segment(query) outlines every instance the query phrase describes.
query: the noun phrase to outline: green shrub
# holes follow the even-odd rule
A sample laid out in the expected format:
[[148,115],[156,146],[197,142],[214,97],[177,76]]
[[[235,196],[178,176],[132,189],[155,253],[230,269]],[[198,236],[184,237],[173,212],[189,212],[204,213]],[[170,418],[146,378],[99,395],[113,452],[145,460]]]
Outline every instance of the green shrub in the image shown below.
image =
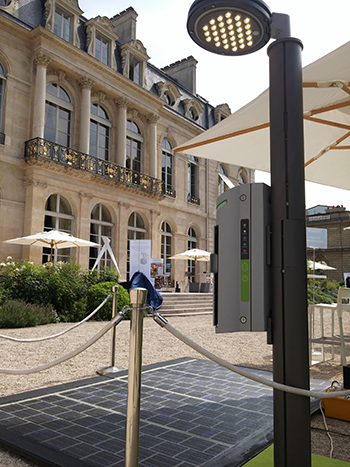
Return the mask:
[[85,317],[89,311],[87,307],[87,294],[90,287],[102,283],[111,282],[115,284],[118,278],[117,272],[106,267],[91,272],[87,271],[82,271],[80,265],[69,262],[50,262],[37,266],[26,260],[15,262],[9,256],[6,261],[0,264],[0,305],[9,300],[21,300],[28,303],[45,305],[50,304],[56,310],[61,321],[70,322],[79,321]]
[[328,280],[329,279],[317,280],[313,281],[312,279],[308,279],[308,304],[317,303],[323,303],[328,304],[335,303],[337,300],[338,290],[340,286],[339,282]]
[[101,268],[99,272],[96,268],[94,271],[87,271],[83,273],[85,282],[88,288],[89,288],[93,285],[104,282],[112,282],[117,283],[119,278],[119,274],[115,271],[105,266]]
[[9,300],[0,307],[0,328],[14,328],[34,326],[58,322],[58,318],[56,313],[52,306],[48,306],[28,303],[20,300]]
[[[118,285],[117,312],[121,311],[125,305],[130,305],[129,295],[126,289],[119,285],[114,282],[103,282],[94,285],[90,287],[87,293],[87,313],[93,312],[105,299],[112,291],[112,286]],[[96,313],[92,319],[97,320],[110,321],[112,314],[112,301],[113,303],[112,296],[103,307]],[[127,315],[125,318],[127,319]]]

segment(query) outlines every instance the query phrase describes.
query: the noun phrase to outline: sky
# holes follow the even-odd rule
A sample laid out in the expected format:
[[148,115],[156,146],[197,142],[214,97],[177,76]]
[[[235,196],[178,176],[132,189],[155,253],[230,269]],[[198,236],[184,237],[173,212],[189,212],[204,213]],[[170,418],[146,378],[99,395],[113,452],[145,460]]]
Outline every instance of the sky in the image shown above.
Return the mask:
[[[186,26],[188,12],[193,2],[188,0],[98,0],[79,0],[79,5],[88,19],[98,15],[111,17],[132,6],[138,14],[137,25],[137,37],[146,48],[152,64],[160,68],[192,55],[197,61],[197,93],[215,106],[226,102],[233,112],[239,109],[259,95],[268,87],[269,78],[267,46],[255,53],[239,57],[221,57],[203,50],[189,37]],[[302,62],[304,67],[350,40],[350,0],[267,0],[267,4],[272,12],[288,14],[290,18],[292,36],[296,37],[303,42]],[[343,205],[350,210],[350,192],[306,182],[306,208],[317,205]],[[257,171],[255,181],[269,183],[269,175]]]

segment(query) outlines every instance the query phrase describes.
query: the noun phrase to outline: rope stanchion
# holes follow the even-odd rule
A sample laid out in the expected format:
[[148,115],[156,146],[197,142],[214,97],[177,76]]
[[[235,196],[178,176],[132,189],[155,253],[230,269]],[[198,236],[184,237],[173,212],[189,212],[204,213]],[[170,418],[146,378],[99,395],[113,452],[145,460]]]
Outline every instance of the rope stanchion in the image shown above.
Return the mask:
[[0,338],[1,338],[17,342],[28,343],[39,342],[55,338],[60,336],[66,333],[79,326],[90,319],[93,316],[105,305],[110,298],[112,294],[109,294],[106,298],[97,308],[81,321],[73,325],[69,328],[58,333],[50,336],[40,337],[42,338],[26,339],[14,338],[14,337],[3,335],[0,334]]
[[282,391],[303,396],[321,399],[340,397],[350,397],[350,390],[344,391],[321,392],[311,391],[286,385],[253,375],[247,371],[244,370],[235,365],[229,363],[205,349],[187,337],[170,325],[166,319],[160,313],[154,313],[153,317],[156,323],[165,329],[177,338],[190,347],[207,358],[233,372],[251,380]]
[[50,368],[74,357],[82,352],[92,345],[114,326],[117,326],[124,318],[124,313],[128,307],[124,307],[124,310],[117,315],[92,338],[84,344],[73,351],[63,356],[45,364],[40,366],[28,369],[6,369],[0,368],[0,373],[16,375],[21,375],[30,374],[42,371]]

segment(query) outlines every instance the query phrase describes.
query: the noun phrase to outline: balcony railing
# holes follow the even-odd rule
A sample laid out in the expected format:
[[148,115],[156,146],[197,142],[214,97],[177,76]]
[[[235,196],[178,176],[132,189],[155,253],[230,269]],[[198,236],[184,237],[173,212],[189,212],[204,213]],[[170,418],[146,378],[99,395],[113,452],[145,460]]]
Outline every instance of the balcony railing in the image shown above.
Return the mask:
[[4,145],[5,143],[5,134],[1,132],[0,133],[0,145]]
[[164,197],[163,181],[118,165],[57,144],[45,140],[41,138],[36,138],[25,142],[25,160],[42,160],[51,161],[65,167],[69,167],[95,175],[108,180],[122,186],[132,187],[146,194]]
[[200,203],[200,199],[194,196],[190,193],[188,193],[188,202],[192,204],[198,205],[199,207]]
[[167,196],[171,197],[176,198],[176,191],[173,189],[169,187],[165,187],[165,184],[164,186],[164,194]]

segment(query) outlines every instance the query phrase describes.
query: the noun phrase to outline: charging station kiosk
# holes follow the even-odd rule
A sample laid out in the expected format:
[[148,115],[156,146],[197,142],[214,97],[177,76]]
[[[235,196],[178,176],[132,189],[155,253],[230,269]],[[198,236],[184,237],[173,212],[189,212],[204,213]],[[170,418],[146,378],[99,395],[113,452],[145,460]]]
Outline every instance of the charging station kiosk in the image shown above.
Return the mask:
[[262,183],[254,183],[237,186],[226,191],[217,199],[217,224],[214,231],[214,252],[211,256],[211,271],[214,275],[214,324],[217,333],[222,333],[240,331],[267,331],[270,312],[270,224],[270,187]]

